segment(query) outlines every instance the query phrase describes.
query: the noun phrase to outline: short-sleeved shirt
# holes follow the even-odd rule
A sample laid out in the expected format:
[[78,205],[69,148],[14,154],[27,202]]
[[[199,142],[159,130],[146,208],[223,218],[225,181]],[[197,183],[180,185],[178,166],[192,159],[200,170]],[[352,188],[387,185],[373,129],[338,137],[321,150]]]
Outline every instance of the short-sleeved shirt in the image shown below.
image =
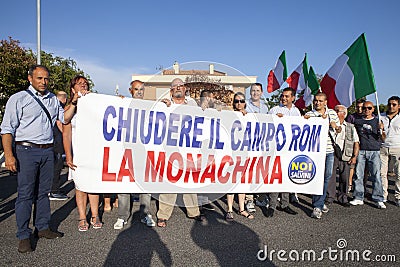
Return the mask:
[[381,121],[383,122],[386,135],[386,137],[383,143],[382,142],[382,147],[399,148],[400,148],[400,116],[398,112],[391,120],[387,115],[381,117]]
[[[186,96],[183,104],[185,104],[191,106],[198,106],[196,101],[193,98]],[[170,100],[172,104],[175,104],[173,98],[170,99]]]
[[279,113],[284,115],[285,116],[301,116],[301,114],[298,108],[294,105],[289,109],[289,108],[281,104],[278,106],[276,106],[272,108],[269,112],[269,114],[279,114]]
[[375,118],[367,119],[363,118],[359,119],[356,119],[354,125],[357,131],[360,141],[360,150],[375,151],[379,151],[382,143],[381,138],[381,136],[379,130],[379,121],[377,117],[373,117]]
[[[315,110],[310,111],[305,114],[308,115],[311,117],[321,117],[326,114],[328,119],[329,119],[329,122],[335,122],[338,126],[340,122],[338,118],[337,114],[334,110],[326,108],[324,115]],[[326,152],[329,153],[333,153],[334,151],[331,139],[329,138],[327,138],[327,143]],[[331,127],[329,124],[329,131],[331,131],[332,136],[335,132]]]

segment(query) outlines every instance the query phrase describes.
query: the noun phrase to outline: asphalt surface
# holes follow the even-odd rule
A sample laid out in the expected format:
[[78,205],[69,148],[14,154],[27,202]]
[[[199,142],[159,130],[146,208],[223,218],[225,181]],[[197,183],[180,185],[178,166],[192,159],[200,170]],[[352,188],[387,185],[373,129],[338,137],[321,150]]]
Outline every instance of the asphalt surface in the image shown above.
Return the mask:
[[[319,220],[309,218],[312,210],[310,196],[300,194],[300,204],[293,207],[299,214],[295,216],[276,211],[273,218],[264,218],[263,211],[258,207],[253,221],[236,214],[234,222],[227,223],[224,219],[226,204],[224,198],[215,202],[216,210],[206,212],[207,221],[202,223],[187,219],[182,208],[176,207],[166,228],[149,228],[139,222],[138,215],[139,204],[134,202],[132,208],[133,218],[123,230],[114,230],[113,225],[117,218],[117,209],[102,214],[103,228],[98,230],[91,228],[86,232],[77,232],[78,218],[75,202],[73,182],[67,182],[62,186],[71,198],[66,201],[51,201],[52,210],[51,227],[63,233],[64,237],[56,240],[32,239],[35,252],[20,254],[17,250],[18,241],[15,236],[16,229],[14,208],[16,195],[16,177],[2,172],[0,179],[0,266],[399,266],[400,258],[400,208],[395,206],[393,200],[393,181],[390,181],[390,194],[386,210],[378,210],[368,199],[363,206],[345,208],[337,204],[329,205],[330,211]],[[156,212],[156,201],[152,200],[153,218]],[[269,256],[265,257],[265,250]]]

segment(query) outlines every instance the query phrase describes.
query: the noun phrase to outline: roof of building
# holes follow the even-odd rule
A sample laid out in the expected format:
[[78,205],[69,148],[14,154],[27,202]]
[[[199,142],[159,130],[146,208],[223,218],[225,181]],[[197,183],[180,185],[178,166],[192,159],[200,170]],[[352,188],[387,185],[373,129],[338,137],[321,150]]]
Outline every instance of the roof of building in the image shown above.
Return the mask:
[[[226,73],[220,71],[214,70],[214,74],[210,74],[208,70],[179,70],[179,75],[192,75],[196,74],[214,76],[226,76]],[[175,71],[172,69],[166,69],[168,70],[163,70],[162,75],[176,75]]]

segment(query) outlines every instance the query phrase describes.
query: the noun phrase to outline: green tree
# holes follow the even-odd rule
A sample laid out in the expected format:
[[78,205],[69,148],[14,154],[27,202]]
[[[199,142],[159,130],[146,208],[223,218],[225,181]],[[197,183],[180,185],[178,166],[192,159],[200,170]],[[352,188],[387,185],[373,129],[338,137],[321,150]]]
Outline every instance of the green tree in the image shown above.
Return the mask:
[[[30,66],[36,63],[36,54],[30,49],[26,49],[20,46],[20,42],[9,37],[8,40],[1,40],[0,43],[0,121],[7,101],[11,95],[21,90],[24,90],[28,87],[29,83],[27,79],[27,72]],[[89,83],[89,88],[93,88],[94,84],[89,75],[85,74],[84,71],[78,68],[76,62],[70,58],[66,59],[58,56],[53,56],[53,54],[42,51],[41,54],[41,64],[47,67],[50,72],[50,80],[48,88],[51,91],[55,93],[61,90],[66,91],[69,95],[69,81],[76,75],[82,75],[88,79]]]
[[27,73],[29,66],[35,63],[35,59],[32,53],[27,51],[19,45],[19,41],[13,40],[10,36],[9,39],[0,41],[0,111],[2,115],[3,113],[6,102],[11,95],[23,89],[27,88],[29,83],[27,79]]
[[277,89],[276,91],[272,92],[270,96],[266,98],[265,97],[265,101],[269,108],[270,109],[278,105],[279,105],[280,101],[280,96],[282,93],[284,88],[280,88],[282,89]]
[[55,93],[59,91],[66,91],[69,96],[69,85],[70,81],[73,77],[77,75],[81,75],[87,78],[89,82],[89,88],[93,88],[94,84],[89,75],[85,74],[84,71],[78,68],[76,62],[70,58],[66,59],[58,56],[53,56],[53,54],[42,51],[41,54],[41,64],[45,66],[49,69],[50,73],[50,79],[48,87],[49,90]]

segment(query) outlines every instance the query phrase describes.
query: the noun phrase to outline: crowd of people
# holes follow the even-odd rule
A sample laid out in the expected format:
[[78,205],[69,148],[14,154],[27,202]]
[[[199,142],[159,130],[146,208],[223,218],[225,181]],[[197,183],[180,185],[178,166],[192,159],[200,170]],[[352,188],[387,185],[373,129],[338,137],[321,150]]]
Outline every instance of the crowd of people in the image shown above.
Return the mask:
[[[68,102],[66,92],[60,91],[55,95],[48,91],[49,73],[48,69],[41,65],[34,65],[28,71],[29,88],[12,95],[8,101],[1,126],[2,143],[4,148],[6,169],[17,173],[18,193],[15,208],[17,227],[18,251],[23,253],[32,251],[30,238],[32,231],[29,225],[31,219],[32,205],[36,204],[34,223],[37,237],[52,239],[63,237],[61,233],[49,229],[50,211],[50,200],[65,200],[69,197],[60,190],[60,175],[64,160],[69,167],[69,180],[76,178],[73,149],[76,138],[76,112],[80,98],[89,92],[89,81],[83,76],[75,76],[70,83],[70,96]],[[388,180],[389,162],[394,160],[395,190],[395,204],[400,207],[400,125],[399,110],[400,98],[394,95],[387,100],[387,110],[385,114],[374,114],[375,109],[372,101],[356,100],[356,113],[348,115],[346,106],[338,105],[332,110],[327,107],[327,96],[321,92],[316,94],[313,101],[313,109],[305,114],[295,106],[296,91],[289,87],[282,90],[279,105],[269,108],[262,99],[263,89],[261,83],[254,83],[250,89],[250,100],[241,92],[234,93],[232,101],[233,111],[243,115],[250,113],[260,113],[271,114],[279,118],[289,116],[320,117],[329,121],[322,195],[312,195],[312,209],[311,218],[320,219],[323,213],[329,212],[329,205],[335,201],[345,207],[362,205],[367,194],[366,182],[372,180],[372,193],[370,197],[378,209],[385,209],[388,196]],[[265,217],[273,217],[276,210],[295,216],[297,212],[291,208],[290,203],[298,202],[297,193],[260,193],[256,195],[246,192],[237,194],[239,210],[237,214],[251,220],[255,218],[256,205],[266,207]],[[104,211],[111,210],[110,195],[101,196],[97,194],[83,191],[76,187],[75,194],[78,213],[78,231],[85,232],[91,227],[96,230],[103,227],[99,208],[102,201]],[[152,194],[140,194],[140,221],[150,227],[166,227],[177,200],[177,194],[158,194],[158,208],[155,221],[150,211]],[[199,106],[203,109],[218,108],[211,90],[203,90],[198,103],[187,94],[187,87],[181,79],[177,78],[171,82],[170,96],[160,100],[168,106],[175,105]],[[204,209],[213,210],[213,205],[206,194],[182,194],[188,218],[198,221],[205,221]],[[131,216],[132,194],[116,194],[118,210],[114,229],[119,230],[124,228]],[[143,99],[146,85],[141,81],[136,80],[131,82],[129,91],[133,99]],[[227,208],[225,215],[227,221],[234,221],[234,194],[226,194]],[[86,214],[88,202],[90,207],[90,215]],[[350,191],[354,197],[350,201]]]

